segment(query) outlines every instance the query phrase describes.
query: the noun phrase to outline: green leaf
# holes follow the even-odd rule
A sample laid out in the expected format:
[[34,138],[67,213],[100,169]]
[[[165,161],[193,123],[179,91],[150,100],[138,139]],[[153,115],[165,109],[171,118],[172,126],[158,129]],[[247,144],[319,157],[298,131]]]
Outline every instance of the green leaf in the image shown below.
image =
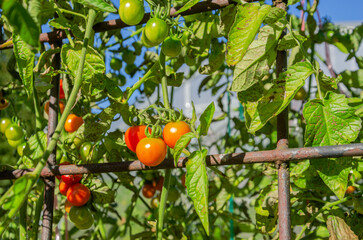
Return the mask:
[[254,40],[248,49],[245,55],[240,62],[238,62],[234,70],[233,81],[231,87],[231,91],[237,91],[235,92],[243,91],[249,88],[257,82],[262,80],[269,75],[270,66],[272,65],[276,58],[276,52],[275,48],[280,37],[285,27],[286,21],[282,20],[270,26],[265,26],[261,29],[257,40]]
[[265,188],[259,193],[259,197],[257,198],[255,206],[256,216],[256,224],[262,233],[271,233],[275,231],[278,217],[278,200],[277,185],[272,185],[274,186],[269,186]]
[[[323,100],[317,99],[311,100],[304,105],[303,115],[306,121],[305,146],[321,146],[347,144],[355,140],[360,132],[361,126],[361,119],[354,114],[355,110],[354,108],[348,105],[348,101],[344,95],[332,92],[328,92]],[[341,200],[344,196],[347,185],[349,173],[352,166],[352,162],[351,158],[343,158],[338,160],[334,159],[330,159],[312,160],[311,163],[317,170],[320,176],[325,183]]]
[[288,0],[288,5],[293,5],[300,2],[302,0]]
[[34,47],[39,47],[39,38],[40,32],[38,27],[30,15],[24,7],[19,3],[15,0],[3,0],[2,3],[2,14],[6,17],[10,24],[13,28],[16,35],[19,34],[22,40]]
[[321,90],[323,93],[327,92],[328,91],[333,91],[338,89],[338,84],[341,80],[342,79],[341,75],[339,75],[335,78],[325,75],[321,70],[318,77],[321,88]]
[[[82,78],[87,82],[92,82],[92,79],[96,77],[99,74],[103,74],[105,71],[105,64],[101,55],[92,47],[88,46],[87,51]],[[82,46],[82,42],[77,42],[74,48],[68,44],[63,45],[61,52],[62,63],[67,70],[75,77],[77,70],[78,70],[81,56]]]
[[202,223],[207,235],[209,235],[209,231],[208,198],[208,185],[207,170],[206,166],[205,159],[207,155],[207,150],[203,149],[202,151],[196,151],[191,154],[186,165],[187,174],[186,172],[186,182],[187,192],[193,201],[195,209]]
[[231,28],[235,18],[236,10],[235,6],[234,5],[230,5],[222,9],[221,10],[221,14],[220,12],[219,20],[217,28],[218,30],[218,34],[221,36],[227,36]]
[[276,7],[272,7],[268,14],[267,15],[264,20],[264,23],[268,24],[272,24],[274,23],[286,15],[286,11],[280,8]]
[[105,87],[107,91],[109,96],[117,101],[121,101],[123,96],[123,92],[122,91],[119,87],[116,82],[115,82],[103,75],[102,76],[105,80]]
[[310,63],[306,62],[300,62],[288,68],[286,72],[280,74],[279,78],[273,81],[273,86],[268,90],[266,94],[263,94],[261,87],[255,90],[249,90],[238,94],[239,100],[243,103],[245,110],[246,125],[249,132],[253,134],[260,129],[271,119],[276,116],[286,108],[297,92],[305,83],[305,79],[309,77],[314,71]]
[[52,55],[60,52],[61,50],[60,48],[56,48],[54,49],[50,49],[45,51],[41,54],[35,67],[34,66],[34,71],[36,72],[40,72],[41,70],[45,65],[45,64],[49,64],[50,66],[50,60]]
[[249,46],[254,39],[264,19],[269,12],[272,6],[266,5],[260,6],[260,3],[248,3],[250,4],[237,5],[237,12],[235,20],[233,25],[230,31],[228,36],[227,51],[227,64],[231,66],[235,65],[242,59],[246,52]]
[[35,55],[24,41],[22,40],[21,39],[19,35],[13,34],[13,36],[14,52],[19,72],[19,74],[22,80],[28,96],[32,96],[31,95],[33,91],[33,70],[35,59]]
[[342,218],[332,215],[330,215],[327,220],[327,225],[330,235],[329,240],[337,240],[344,239],[357,240],[359,239],[345,222]]
[[47,137],[45,133],[41,131],[40,131],[35,134],[28,139],[26,148],[24,150],[24,155],[22,158],[22,160],[24,164],[27,168],[32,168],[36,166],[36,165],[42,158],[47,145]]
[[[278,45],[277,48],[278,51],[282,51],[290,49],[295,47],[298,46],[298,45],[295,39],[291,33],[290,33],[286,35],[280,40]],[[306,41],[307,39],[307,38],[299,34],[299,32],[295,31],[294,32],[294,36],[302,43]]]
[[111,203],[115,201],[116,192],[108,187],[105,183],[98,179],[93,179],[92,182],[93,186],[91,187],[90,188],[92,196],[92,200],[94,203],[103,204]]
[[222,44],[217,41],[219,40],[213,39],[212,42],[211,54],[209,55],[208,64],[199,67],[199,73],[202,74],[208,74],[206,75],[212,74],[215,72],[224,64],[225,58],[226,45],[222,43]]
[[211,123],[213,119],[213,117],[215,110],[215,106],[213,101],[205,110],[202,114],[199,119],[200,120],[200,124],[198,127],[197,131],[199,135],[201,135],[205,136],[208,134],[208,130]]
[[353,72],[348,70],[345,71],[340,73],[340,74],[342,77],[342,82],[348,86],[356,88],[363,88],[363,69],[359,69],[359,70]]
[[67,30],[71,28],[72,26],[72,24],[67,19],[63,18],[56,18],[51,20],[50,20],[48,24],[51,26],[52,26],[57,29],[63,29]]
[[178,14],[183,12],[189,9],[195,5],[200,1],[198,0],[189,0],[183,7],[178,10],[175,14]]
[[75,0],[78,2],[90,8],[92,8],[99,11],[106,12],[112,12],[112,13],[116,12],[116,9],[111,5],[101,0]]
[[196,137],[194,133],[192,131],[181,136],[176,143],[174,149],[174,154],[173,154],[175,166],[176,166],[182,152],[186,147],[189,143],[191,140],[191,139]]

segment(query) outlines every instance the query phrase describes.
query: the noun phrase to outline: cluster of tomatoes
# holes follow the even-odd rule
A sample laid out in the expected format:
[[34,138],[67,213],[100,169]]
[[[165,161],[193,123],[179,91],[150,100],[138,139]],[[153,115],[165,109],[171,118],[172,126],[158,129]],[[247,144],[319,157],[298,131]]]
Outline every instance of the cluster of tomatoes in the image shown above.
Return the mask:
[[159,165],[165,158],[167,151],[167,146],[174,149],[176,143],[180,138],[183,135],[191,131],[189,126],[186,122],[182,121],[175,122],[170,122],[166,124],[163,130],[163,138],[157,137],[146,137],[146,131],[150,133],[150,129],[146,130],[146,125],[133,126],[127,129],[125,133],[125,141],[127,146],[131,151],[135,152],[138,158],[144,165],[152,167]]
[[[94,221],[92,213],[89,209],[85,204],[89,201],[91,193],[88,187],[80,183],[82,176],[81,174],[77,175],[68,175],[56,176],[60,180],[59,185],[59,192],[63,195],[67,197],[67,199],[65,202],[65,209],[67,213],[69,213],[70,220],[80,229],[87,229],[92,226]],[[63,165],[69,165],[68,161],[60,164]]]
[[[165,20],[167,16],[166,17],[165,13],[163,17],[161,11],[157,11],[152,18],[150,18],[143,29],[141,37],[142,42],[147,48],[157,46],[162,43],[162,52],[167,56],[171,57],[175,57],[180,54],[182,45],[180,40],[175,36],[169,36],[169,31],[170,29],[168,24]],[[135,0],[121,0],[119,10],[118,10],[121,20],[125,23],[129,25],[136,25],[140,23],[144,17],[144,8],[143,1]]]
[[24,149],[26,147],[26,143],[24,138],[24,134],[22,129],[18,124],[11,122],[13,121],[9,118],[5,117],[1,119],[0,124],[0,132],[4,134],[10,146],[17,149],[18,154],[22,157]]

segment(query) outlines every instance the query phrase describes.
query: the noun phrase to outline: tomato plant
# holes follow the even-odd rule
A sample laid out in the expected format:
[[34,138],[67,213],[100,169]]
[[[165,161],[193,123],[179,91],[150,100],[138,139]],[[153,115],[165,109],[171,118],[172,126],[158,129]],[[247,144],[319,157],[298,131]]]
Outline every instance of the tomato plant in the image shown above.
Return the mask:
[[131,151],[136,152],[136,148],[139,142],[144,138],[146,138],[145,132],[146,128],[146,126],[145,125],[142,125],[138,126],[132,126],[127,129],[125,133],[125,142],[127,146]]
[[136,154],[138,158],[141,162],[147,166],[156,166],[160,164],[165,158],[167,149],[166,145],[162,139],[160,138],[144,138],[140,140],[140,141],[137,145],[136,150]]
[[82,117],[78,117],[78,116],[74,114],[70,114],[67,118],[64,127],[67,132],[74,132],[78,130],[78,129],[84,122]]
[[119,71],[122,67],[122,61],[120,59],[116,58],[112,58],[110,62],[110,65],[111,69],[116,70],[114,71]]
[[354,192],[356,189],[356,187],[352,186],[348,186],[346,192],[346,194],[350,194],[354,193]]
[[138,0],[124,0],[120,2],[120,6],[118,10],[121,20],[125,23],[129,25],[136,25],[140,23],[144,16],[144,9],[143,2]]
[[155,195],[156,189],[153,185],[152,183],[146,183],[143,185],[142,192],[143,196],[146,198],[151,198]]
[[186,122],[182,121],[177,121],[179,122],[170,122],[166,124],[163,130],[163,138],[165,142],[170,148],[174,148],[176,143],[180,138],[183,135],[191,131],[189,126]]
[[66,183],[61,180],[59,183],[59,191],[62,195],[67,196],[67,192],[70,187],[72,184],[70,184]]
[[67,200],[74,206],[78,207],[82,206],[86,204],[90,198],[90,190],[84,185],[80,183],[77,183],[72,185],[68,188],[66,196],[67,196]]
[[88,142],[85,142],[80,146],[79,151],[80,155],[82,160],[84,161],[91,160],[93,162],[97,160],[98,153],[97,149],[92,143]]
[[60,83],[59,96],[60,99],[65,99],[65,95],[63,87],[63,81],[64,80],[60,79]]

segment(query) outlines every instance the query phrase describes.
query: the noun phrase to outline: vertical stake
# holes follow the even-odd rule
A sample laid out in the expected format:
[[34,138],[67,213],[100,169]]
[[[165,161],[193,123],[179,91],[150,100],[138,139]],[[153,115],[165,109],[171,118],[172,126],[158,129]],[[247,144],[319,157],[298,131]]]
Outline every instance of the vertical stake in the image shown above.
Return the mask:
[[[278,172],[278,203],[279,225],[279,240],[291,240],[291,230],[290,207],[290,181],[289,164],[284,162],[277,162]],[[279,150],[288,149],[288,137],[289,133],[288,118],[288,106],[285,110],[280,113],[277,117],[277,149]],[[287,56],[286,51],[278,51],[276,61],[276,68],[277,78],[287,67]],[[276,0],[274,2],[275,6],[281,8],[286,11],[287,9],[287,0]],[[285,34],[285,31],[281,36],[282,38]]]
[[[55,176],[43,179],[45,184],[44,193],[43,217],[42,226],[42,231],[41,240],[52,240],[52,234],[53,214],[54,200]],[[52,78],[52,83],[53,87],[50,91],[49,107],[48,124],[48,131],[47,140],[49,144],[51,138],[56,128],[58,121],[58,115],[59,103],[58,99],[59,95],[59,81],[60,77],[59,74]],[[51,170],[56,164],[56,147],[53,151],[49,156],[47,161],[47,165]],[[60,57],[60,53],[57,53],[52,56],[52,67],[56,70],[60,69],[60,65],[61,61]],[[61,42],[57,42],[51,43],[51,48],[54,49],[59,46],[61,46]]]

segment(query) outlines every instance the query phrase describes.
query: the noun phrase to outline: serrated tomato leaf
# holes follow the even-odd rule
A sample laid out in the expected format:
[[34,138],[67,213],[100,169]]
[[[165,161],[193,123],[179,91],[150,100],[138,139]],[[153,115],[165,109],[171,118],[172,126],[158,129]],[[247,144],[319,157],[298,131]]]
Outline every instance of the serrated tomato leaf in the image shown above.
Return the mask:
[[[361,129],[361,119],[355,115],[355,111],[354,108],[348,105],[348,101],[344,95],[332,92],[328,92],[323,100],[317,99],[311,100],[304,105],[303,115],[306,121],[305,146],[322,146],[333,145],[348,144],[356,139]],[[349,173],[352,166],[351,158],[342,158],[340,159],[330,159],[312,160],[311,163],[318,171],[319,175],[325,183],[340,199],[344,197],[345,191],[347,186]]]
[[357,240],[359,239],[357,235],[355,235],[355,234],[348,225],[342,218],[332,215],[330,215],[327,220],[327,224],[328,230],[330,235],[329,240],[337,240],[344,239]]
[[191,139],[196,137],[194,133],[192,131],[181,136],[176,143],[174,148],[174,152],[173,156],[174,158],[174,162],[175,166],[176,166],[182,152],[186,147],[189,143],[191,140]]
[[36,165],[42,158],[47,145],[47,137],[45,133],[41,131],[37,132],[37,133],[30,137],[24,150],[24,154],[22,158],[22,160],[24,164],[27,168],[32,168],[36,166]]
[[242,5],[237,5],[237,13],[234,22],[228,35],[227,52],[227,64],[231,66],[235,65],[242,59],[246,52],[249,46],[255,38],[256,35],[263,21],[270,10],[272,6],[266,5],[262,5],[261,7],[259,3],[249,3]]
[[207,149],[202,149],[204,150],[192,152],[186,165],[187,174],[186,172],[186,182],[187,192],[193,201],[195,209],[202,223],[207,235],[209,235],[209,226],[208,203],[208,185],[207,170],[206,166],[205,159],[207,155]]
[[309,77],[314,71],[310,63],[306,62],[300,62],[288,68],[286,72],[280,74],[279,78],[273,81],[273,86],[264,95],[261,88],[256,88],[255,90],[251,90],[240,92],[238,95],[239,100],[243,103],[245,109],[246,125],[249,132],[253,134],[260,129],[271,119],[276,116],[286,108],[289,104],[297,92],[305,83],[305,79]]
[[75,0],[78,2],[86,6],[94,9],[99,11],[112,12],[112,13],[116,12],[116,9],[111,5],[107,3],[102,0]]
[[[101,55],[92,47],[88,46],[87,48],[87,52],[82,75],[83,79],[87,82],[92,82],[92,79],[98,75],[96,74],[103,74],[106,69],[105,64]],[[76,42],[74,49],[70,44],[63,45],[61,52],[62,63],[66,69],[74,76],[75,76],[78,69],[81,57],[82,45],[84,45],[80,42]]]
[[199,134],[200,135],[206,136],[208,134],[208,130],[211,123],[213,119],[213,117],[215,110],[215,106],[213,101],[205,110],[202,114],[199,119],[200,120],[200,124],[198,127],[197,131]]
[[21,39],[19,35],[15,34],[13,34],[14,55],[15,55],[17,66],[18,66],[19,74],[23,82],[26,91],[29,97],[30,96],[31,96],[33,92],[33,71],[35,60],[35,55],[25,42]]
[[3,0],[2,3],[2,13],[7,19],[14,30],[14,34],[19,34],[22,40],[28,44],[34,47],[39,47],[39,36],[40,32],[38,27],[26,9],[19,3],[15,0]]
[[198,0],[189,0],[187,3],[176,12],[174,13],[177,14],[181,13],[187,10],[195,5],[200,1]]

